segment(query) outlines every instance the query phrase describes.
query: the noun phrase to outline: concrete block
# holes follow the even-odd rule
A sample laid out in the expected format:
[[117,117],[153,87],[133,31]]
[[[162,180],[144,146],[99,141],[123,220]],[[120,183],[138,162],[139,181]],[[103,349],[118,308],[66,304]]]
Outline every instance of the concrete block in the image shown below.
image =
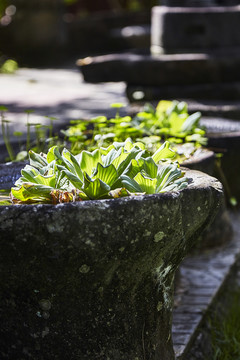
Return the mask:
[[159,6],[153,7],[152,12],[151,37],[151,52],[155,54],[160,53],[190,52],[193,51],[197,52],[208,49],[221,48],[240,47],[240,5],[236,6],[192,7],[175,7]]

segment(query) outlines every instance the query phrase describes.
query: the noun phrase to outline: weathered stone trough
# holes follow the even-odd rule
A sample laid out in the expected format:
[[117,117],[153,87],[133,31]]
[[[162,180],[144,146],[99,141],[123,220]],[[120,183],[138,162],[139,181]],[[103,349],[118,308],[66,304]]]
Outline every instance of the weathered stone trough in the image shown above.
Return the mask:
[[221,184],[214,178],[200,172],[187,170],[190,185],[182,192],[176,192],[110,200],[89,201],[57,205],[17,205],[0,207],[1,258],[0,265],[0,318],[1,326],[0,359],[21,358],[25,356],[29,359],[81,359],[142,360],[146,359],[165,360],[174,360],[171,336],[172,297],[174,274],[184,256],[194,244],[199,235],[213,219],[222,201],[223,196]]

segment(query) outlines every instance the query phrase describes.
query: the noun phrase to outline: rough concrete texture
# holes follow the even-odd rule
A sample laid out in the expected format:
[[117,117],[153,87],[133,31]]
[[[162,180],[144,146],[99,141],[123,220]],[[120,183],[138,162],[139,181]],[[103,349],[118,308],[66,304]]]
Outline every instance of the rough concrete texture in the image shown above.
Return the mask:
[[188,175],[190,182],[189,187],[181,192],[117,199],[57,205],[34,205],[4,206],[0,207],[1,253],[0,271],[1,301],[1,358],[36,359],[66,359],[70,354],[73,359],[81,359],[142,360],[146,359],[165,360],[174,359],[171,336],[172,285],[175,270],[200,233],[214,217],[222,200],[222,187],[216,179],[199,172],[191,171]]
[[226,6],[204,7],[204,4],[201,8],[186,7],[178,7],[156,6],[152,8],[151,31],[151,49],[153,53],[162,53],[167,52],[171,53],[182,52],[196,52],[217,49],[225,49],[225,51],[232,47],[240,47],[240,41],[239,35],[240,25],[240,6]]

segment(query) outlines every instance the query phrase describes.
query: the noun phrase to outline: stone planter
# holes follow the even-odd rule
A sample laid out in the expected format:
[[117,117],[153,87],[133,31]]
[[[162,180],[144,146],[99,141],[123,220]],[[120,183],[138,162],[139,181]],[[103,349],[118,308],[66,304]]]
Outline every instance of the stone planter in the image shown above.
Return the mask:
[[0,207],[1,256],[0,267],[0,283],[1,359],[20,358],[26,356],[30,359],[77,359],[145,360],[143,359],[170,360],[174,359],[171,336],[172,292],[175,271],[185,255],[194,244],[201,231],[212,221],[222,201],[222,186],[216,179],[197,171],[187,171],[190,186],[181,192],[176,192],[110,200],[103,200],[57,205],[24,205]]
[[[219,246],[231,240],[233,232],[232,225],[225,202],[224,202],[218,212],[217,215],[211,225],[203,231],[197,242],[191,251],[197,252],[211,248]],[[201,149],[201,151],[187,160],[182,163],[181,165],[190,169],[194,170],[198,170],[208,174],[212,176],[216,176],[215,163],[215,153],[208,149]]]
[[[219,209],[217,214],[213,222],[203,231],[198,240],[194,246],[191,251],[196,252],[200,252],[209,248],[218,247],[232,239],[233,230],[232,229],[232,225],[225,202],[224,202]],[[213,151],[206,149],[202,149],[199,153],[185,161],[181,165],[188,168],[192,170],[197,170],[206,173],[211,176],[215,175],[215,154]]]

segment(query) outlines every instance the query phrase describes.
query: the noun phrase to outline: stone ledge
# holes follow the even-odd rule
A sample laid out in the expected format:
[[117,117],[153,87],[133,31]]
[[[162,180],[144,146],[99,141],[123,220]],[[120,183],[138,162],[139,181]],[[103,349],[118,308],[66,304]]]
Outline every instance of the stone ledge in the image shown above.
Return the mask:
[[240,64],[240,49],[230,48],[227,53],[216,52],[187,54],[168,54],[152,56],[149,54],[140,54],[128,53],[104,55],[77,60],[77,64],[82,72],[85,81],[94,83],[103,82],[115,82],[124,81],[133,85],[153,86],[168,85],[182,85],[184,80],[184,85],[226,82],[235,82],[240,80],[239,68]]
[[174,99],[179,97],[179,95],[184,98],[198,99],[210,101],[211,100],[229,100],[227,101],[239,100],[240,96],[240,82],[217,82],[215,83],[193,84],[188,85],[182,84],[183,85],[157,86],[153,86],[133,85],[128,83],[126,91],[127,98],[131,102],[139,100],[144,101],[149,101],[161,99],[163,98]]

